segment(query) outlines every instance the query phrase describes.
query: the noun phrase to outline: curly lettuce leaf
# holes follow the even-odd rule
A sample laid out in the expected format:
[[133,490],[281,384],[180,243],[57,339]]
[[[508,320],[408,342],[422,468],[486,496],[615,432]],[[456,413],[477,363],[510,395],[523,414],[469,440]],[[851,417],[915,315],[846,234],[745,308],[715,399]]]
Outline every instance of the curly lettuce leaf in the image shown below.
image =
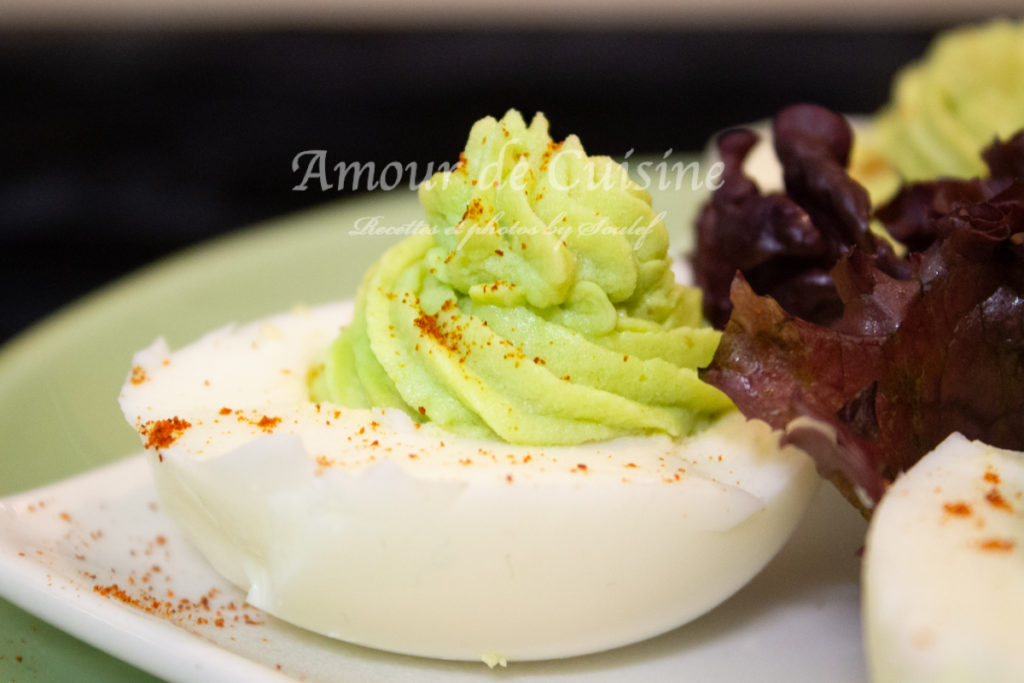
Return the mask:
[[802,104],[783,109],[773,120],[773,136],[776,153],[783,165],[786,193],[762,194],[755,182],[743,173],[743,161],[758,139],[755,133],[744,129],[729,130],[718,138],[719,153],[724,166],[721,185],[701,211],[697,221],[697,246],[693,260],[695,279],[704,292],[704,315],[717,327],[724,327],[732,306],[729,301],[730,285],[738,270],[757,293],[774,297],[789,311],[816,323],[830,324],[842,315],[842,305],[829,272],[840,256],[855,248],[878,256],[882,269],[895,275],[906,275],[904,265],[895,257],[889,244],[870,231],[870,204],[866,190],[845,174],[853,135],[844,117],[816,105]]
[[[799,445],[815,458],[819,470],[867,515],[890,482],[954,431],[1002,448],[1024,450],[1024,172],[1024,133],[984,151],[992,176],[984,180],[943,180],[909,186],[876,215],[913,250],[894,268],[892,256],[869,241],[862,248],[860,231],[823,229],[824,224],[846,226],[852,204],[822,203],[809,212],[822,235],[844,242],[829,275],[842,315],[827,322],[809,320],[778,297],[757,292],[741,272],[731,284],[732,311],[714,361],[701,376],[728,394],[745,414],[785,430],[784,441]],[[846,197],[844,180],[830,192],[821,187],[817,196]],[[789,180],[793,159],[779,154]],[[750,233],[764,232],[764,225],[748,224]],[[746,201],[763,201],[748,188]],[[812,129],[808,137],[818,137],[821,129]]]

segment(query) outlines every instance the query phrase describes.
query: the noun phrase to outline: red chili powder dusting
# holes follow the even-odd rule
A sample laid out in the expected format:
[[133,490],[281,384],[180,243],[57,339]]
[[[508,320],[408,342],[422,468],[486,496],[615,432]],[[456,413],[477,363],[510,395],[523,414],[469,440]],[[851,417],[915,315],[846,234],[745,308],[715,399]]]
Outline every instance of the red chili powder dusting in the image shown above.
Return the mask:
[[178,417],[174,417],[169,419],[148,421],[141,426],[139,432],[146,440],[144,448],[166,448],[175,442],[186,430],[192,426],[189,422]]
[[945,503],[943,506],[944,510],[949,514],[959,516],[966,516],[970,515],[972,511],[969,504],[962,502],[955,502],[953,503]]
[[457,341],[449,338],[439,324],[436,316],[422,312],[414,321],[415,326],[420,329],[422,334],[432,338],[444,347],[453,352],[458,351]]
[[479,198],[473,198],[467,206],[462,218],[464,220],[478,220],[484,215],[484,206],[482,202]]
[[[152,584],[154,572],[164,574],[160,566],[155,564],[144,574],[137,577],[134,569],[125,582],[106,585],[95,583],[92,590],[99,595],[122,603],[139,610],[180,624],[201,626],[209,624],[218,628],[232,628],[243,619],[246,625],[261,625],[265,623],[260,612],[246,603],[240,607],[233,601],[226,602],[219,598],[221,591],[212,587],[195,601],[186,597],[175,598],[175,592],[167,588],[156,589]],[[154,545],[167,546],[167,539],[159,534],[146,547],[145,554],[149,555]],[[79,572],[92,581],[96,580],[95,574]],[[246,610],[253,610],[249,615]],[[233,617],[226,613],[234,613]]]
[[[94,585],[93,592],[107,598],[118,601],[147,613],[174,620],[180,623],[191,622],[201,626],[211,624],[218,628],[223,628],[227,626],[222,610],[234,611],[238,608],[232,603],[225,605],[212,605],[211,601],[215,599],[220,592],[216,589],[211,589],[196,602],[185,597],[178,600],[163,600],[152,595],[146,590],[133,583],[132,593],[116,584],[106,585]],[[248,625],[262,625],[266,622],[254,618],[247,613],[242,613],[244,623]],[[213,618],[202,616],[210,613],[215,614]]]
[[1011,513],[1013,510],[1012,506],[1004,499],[997,489],[993,488],[986,495],[986,500],[994,507],[1004,510]]
[[280,423],[281,419],[280,417],[269,417],[265,415],[255,424],[266,432],[270,432]]
[[258,420],[241,415],[239,415],[237,419],[239,423],[248,423],[261,429],[265,432],[270,433],[281,421],[281,417],[271,417],[264,415]]
[[1005,552],[1012,551],[1015,546],[1015,541],[1011,539],[1000,539],[989,539],[981,542],[980,546],[982,550],[990,551]]

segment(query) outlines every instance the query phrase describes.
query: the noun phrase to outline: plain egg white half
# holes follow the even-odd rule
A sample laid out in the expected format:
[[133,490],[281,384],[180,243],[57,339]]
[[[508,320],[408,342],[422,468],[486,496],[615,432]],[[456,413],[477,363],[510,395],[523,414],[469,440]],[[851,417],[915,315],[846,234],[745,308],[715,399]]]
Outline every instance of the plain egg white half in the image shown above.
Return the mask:
[[698,435],[677,442],[663,436],[633,437],[572,447],[542,448],[463,438],[413,421],[401,411],[348,409],[309,401],[307,375],[353,312],[348,303],[283,314],[244,326],[222,328],[173,353],[162,340],[139,352],[119,398],[125,416],[147,442],[155,480],[164,507],[217,571],[247,592],[249,602],[288,622],[340,639],[390,651],[439,658],[496,662],[566,657],[622,646],[672,629],[715,607],[749,581],[786,542],[818,483],[810,458],[793,448],[779,449],[777,433],[734,412]]

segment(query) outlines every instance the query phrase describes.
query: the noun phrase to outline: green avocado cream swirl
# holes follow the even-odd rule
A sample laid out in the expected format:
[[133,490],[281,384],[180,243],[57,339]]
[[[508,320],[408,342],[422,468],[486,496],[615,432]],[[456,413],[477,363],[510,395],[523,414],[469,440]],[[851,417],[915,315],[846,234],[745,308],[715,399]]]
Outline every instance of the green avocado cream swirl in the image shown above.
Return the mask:
[[929,180],[939,176],[964,177],[987,176],[987,168],[980,157],[980,151],[996,138],[1006,139],[1024,127],[1024,21],[1003,20],[959,29],[942,35],[931,45],[924,59],[902,70],[894,82],[891,102],[876,119],[877,145],[905,179],[911,181]]
[[623,436],[663,433],[678,438],[699,429],[732,406],[727,396],[698,378],[697,370],[711,361],[720,335],[702,321],[699,290],[676,283],[669,265],[667,230],[651,207],[650,194],[629,180],[625,170],[607,157],[588,157],[575,135],[555,144],[541,113],[528,126],[518,112],[510,110],[500,122],[489,117],[475,123],[455,171],[437,174],[418,189],[430,228],[395,245],[370,268],[358,292],[354,319],[330,347],[321,379],[314,383],[313,398],[355,408],[401,408],[418,421],[429,421],[457,434],[501,439],[516,444],[569,445]]

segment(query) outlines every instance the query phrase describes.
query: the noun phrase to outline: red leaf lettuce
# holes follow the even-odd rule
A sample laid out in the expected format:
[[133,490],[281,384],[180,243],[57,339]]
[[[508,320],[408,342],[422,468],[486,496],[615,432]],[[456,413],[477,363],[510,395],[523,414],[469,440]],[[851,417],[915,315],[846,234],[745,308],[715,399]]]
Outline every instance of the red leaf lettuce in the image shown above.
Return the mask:
[[[777,153],[784,168],[787,195],[762,195],[740,166],[753,141],[749,132],[727,134],[718,141],[725,164],[724,184],[700,215],[695,270],[709,297],[707,315],[714,320],[731,310],[715,360],[701,376],[727,393],[748,417],[764,419],[815,458],[819,471],[867,515],[891,481],[955,430],[1000,447],[1024,450],[1024,132],[982,153],[992,175],[985,180],[939,180],[906,187],[875,215],[911,250],[902,260],[868,230],[866,194],[844,171],[850,143],[849,129],[836,114],[803,104],[780,113],[774,123]],[[730,303],[726,306],[717,288],[729,271]]]

